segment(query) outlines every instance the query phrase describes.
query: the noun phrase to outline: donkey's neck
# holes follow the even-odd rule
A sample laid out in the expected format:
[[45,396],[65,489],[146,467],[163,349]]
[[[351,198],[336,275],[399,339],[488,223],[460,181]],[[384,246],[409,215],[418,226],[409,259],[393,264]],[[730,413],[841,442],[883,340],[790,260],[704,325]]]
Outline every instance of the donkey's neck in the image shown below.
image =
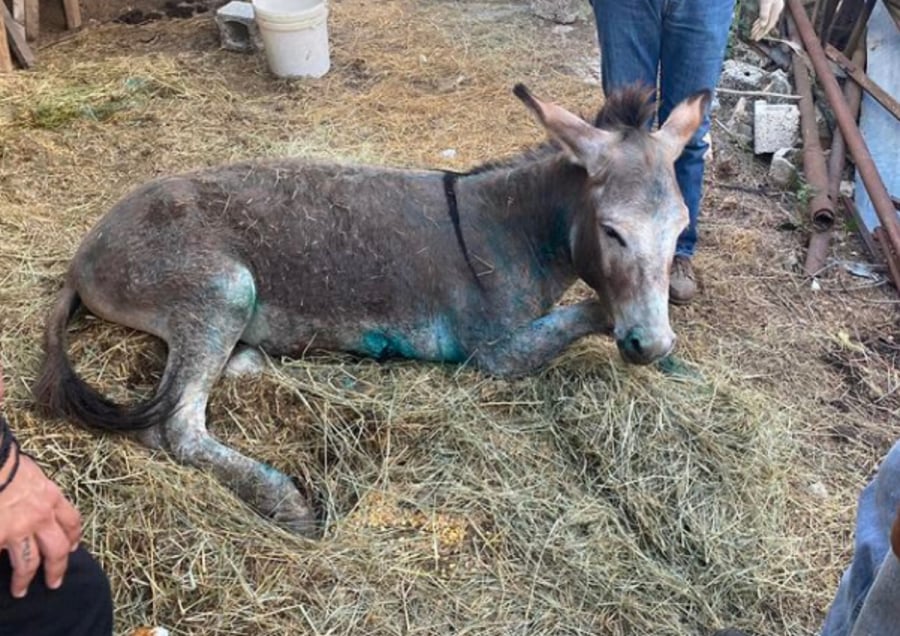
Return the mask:
[[460,177],[457,186],[461,200],[477,201],[486,221],[502,227],[507,235],[527,241],[533,257],[546,274],[558,279],[564,289],[573,283],[576,276],[571,253],[571,228],[584,191],[584,183],[587,176],[583,169],[570,163],[561,153],[555,152],[541,157],[525,158],[511,165],[474,172]]

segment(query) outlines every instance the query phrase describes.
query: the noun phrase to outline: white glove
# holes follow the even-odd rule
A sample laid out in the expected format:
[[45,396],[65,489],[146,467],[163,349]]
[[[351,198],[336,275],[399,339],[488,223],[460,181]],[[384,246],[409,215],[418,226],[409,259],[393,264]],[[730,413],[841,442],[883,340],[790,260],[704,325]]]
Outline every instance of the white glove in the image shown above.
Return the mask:
[[752,26],[750,36],[752,40],[756,41],[760,39],[776,25],[784,8],[784,0],[760,0],[759,5],[759,13],[758,17]]

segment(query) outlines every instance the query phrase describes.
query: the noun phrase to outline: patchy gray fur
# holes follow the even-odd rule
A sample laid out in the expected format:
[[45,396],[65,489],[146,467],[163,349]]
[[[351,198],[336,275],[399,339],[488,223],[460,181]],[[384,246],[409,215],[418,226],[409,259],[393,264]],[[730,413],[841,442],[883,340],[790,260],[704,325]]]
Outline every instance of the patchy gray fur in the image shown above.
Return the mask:
[[[668,352],[674,341],[667,314],[668,265],[686,218],[672,171],[672,148],[684,134],[657,140],[644,129],[628,135],[599,130],[526,92],[520,95],[564,151],[540,152],[452,179],[459,227],[449,215],[445,173],[320,163],[291,159],[244,162],[158,179],[136,188],[99,220],[78,249],[46,328],[44,365],[34,394],[52,412],[94,427],[138,431],[145,444],[169,449],[180,461],[209,468],[252,506],[298,532],[314,531],[314,515],[287,476],[216,441],[205,429],[205,410],[209,392],[237,346],[259,348],[273,355],[298,355],[317,350],[340,350],[378,358],[401,357],[469,364],[496,375],[525,375],[550,361],[573,341],[588,334],[613,333],[626,360],[645,364]],[[66,355],[65,327],[82,302],[95,315],[160,337],[169,345],[166,367],[155,396],[141,405],[123,406],[110,402],[76,376]],[[554,305],[579,275],[596,289],[599,298],[563,308]]]

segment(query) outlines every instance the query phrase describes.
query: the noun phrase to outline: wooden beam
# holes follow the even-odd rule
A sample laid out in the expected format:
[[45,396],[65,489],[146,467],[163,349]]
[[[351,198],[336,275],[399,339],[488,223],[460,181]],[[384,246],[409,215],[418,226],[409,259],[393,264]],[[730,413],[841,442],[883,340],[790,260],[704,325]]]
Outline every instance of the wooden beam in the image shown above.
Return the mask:
[[68,29],[76,29],[80,28],[82,24],[82,20],[79,0],[63,0],[63,3]]
[[40,19],[39,0],[25,0],[25,32],[27,41],[33,41],[39,36],[40,28]]
[[35,64],[35,58],[33,53],[26,41],[25,32],[21,25],[15,22],[4,2],[0,0],[0,15],[5,23],[5,32],[8,37],[10,48],[22,67],[29,68]]
[[13,68],[9,45],[6,34],[4,15],[0,12],[0,72],[11,72]]

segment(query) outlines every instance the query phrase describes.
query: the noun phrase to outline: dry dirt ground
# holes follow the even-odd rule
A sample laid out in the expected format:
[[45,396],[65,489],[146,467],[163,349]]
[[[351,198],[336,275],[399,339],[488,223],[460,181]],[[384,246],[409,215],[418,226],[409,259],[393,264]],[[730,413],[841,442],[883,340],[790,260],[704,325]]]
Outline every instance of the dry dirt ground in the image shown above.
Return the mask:
[[[603,338],[585,339],[542,374],[514,382],[493,381],[470,370],[403,362],[380,364],[338,356],[302,361],[274,361],[262,379],[222,381],[211,399],[210,426],[223,439],[296,475],[309,486],[323,513],[324,537],[315,543],[289,536],[248,510],[210,478],[119,437],[93,434],[35,414],[28,390],[38,367],[43,317],[82,236],[119,196],[146,178],[256,156],[292,154],[405,166],[464,169],[541,142],[541,133],[510,93],[515,81],[586,115],[600,106],[594,31],[588,20],[563,29],[532,16],[526,3],[434,0],[332,0],[332,71],[322,80],[289,83],[271,78],[261,57],[223,52],[209,15],[137,25],[92,25],[73,38],[39,50],[39,67],[0,79],[0,352],[8,387],[6,409],[15,430],[84,513],[85,541],[109,572],[115,596],[118,633],[158,623],[178,634],[700,634],[733,625],[757,634],[814,634],[851,552],[854,498],[898,433],[898,296],[892,288],[850,275],[839,263],[866,259],[850,227],[839,227],[832,248],[835,261],[814,286],[799,271],[808,230],[797,195],[768,185],[763,164],[716,126],[697,260],[704,292],[692,306],[672,310],[680,340],[675,371],[626,368]],[[147,396],[158,376],[165,350],[152,339],[87,317],[73,325],[71,353],[85,377],[121,401]]]

